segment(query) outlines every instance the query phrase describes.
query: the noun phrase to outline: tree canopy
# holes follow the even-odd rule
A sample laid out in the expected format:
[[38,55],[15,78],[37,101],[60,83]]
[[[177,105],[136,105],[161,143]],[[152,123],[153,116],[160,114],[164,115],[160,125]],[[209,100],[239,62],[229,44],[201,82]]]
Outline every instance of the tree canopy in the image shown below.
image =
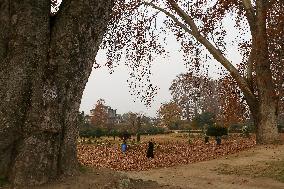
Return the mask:
[[161,106],[159,110],[158,109],[158,114],[161,120],[162,124],[163,124],[169,128],[173,128],[177,127],[178,124],[181,119],[182,113],[182,111],[180,107],[174,102],[168,102],[170,103],[165,103],[162,105]]
[[[158,0],[149,1],[145,0],[129,0],[127,1],[118,1],[114,11],[114,16],[109,27],[109,32],[105,37],[103,47],[108,47],[108,64],[111,68],[116,61],[120,59],[123,53],[126,53],[126,62],[133,71],[130,77],[135,79],[130,81],[130,85],[135,88],[143,87],[142,84],[137,84],[134,80],[141,80],[145,79],[146,83],[149,81],[148,73],[150,72],[151,61],[157,56],[165,53],[166,37],[170,33],[174,34],[181,45],[185,62],[193,69],[199,70],[204,62],[214,58],[223,65],[240,86],[241,89],[251,94],[254,91],[249,91],[248,83],[254,86],[255,68],[251,64],[253,55],[250,56],[252,38],[249,34],[254,35],[255,25],[257,24],[256,15],[256,4],[248,0],[226,1],[206,1],[208,0],[194,1]],[[269,38],[274,38],[270,42],[277,46],[277,50],[272,52],[271,56],[276,56],[275,52],[282,51],[281,44],[283,40],[279,37],[283,31],[282,13],[283,3],[278,0],[274,0],[265,3],[268,20]],[[230,49],[225,48],[231,43],[238,45],[239,51],[243,56],[243,62],[234,62],[227,59],[227,55]],[[235,23],[235,27],[239,34],[237,39],[226,38],[229,29],[224,26],[227,19]],[[137,91],[137,95],[145,95],[142,99],[146,101],[151,93],[142,93]],[[273,61],[272,64],[278,65],[276,70],[283,69],[279,61]],[[144,86],[147,91],[157,89],[148,83],[148,86]],[[275,28],[275,22],[280,23]],[[278,73],[278,78],[283,73]],[[251,80],[249,83],[245,80]]]
[[92,118],[91,116],[91,122],[92,124],[100,127],[104,127],[106,125],[109,118],[108,119],[108,114],[105,103],[105,100],[101,99],[99,99],[96,104],[94,109],[92,110],[91,114]]
[[174,100],[181,108],[183,113],[183,117],[190,120],[199,113],[202,112],[209,111],[213,112],[217,114],[218,105],[217,100],[218,102],[218,91],[217,82],[210,78],[201,75],[199,76],[190,72],[189,73],[181,74],[176,77],[173,81],[169,89]]
[[[114,11],[114,16],[109,27],[109,32],[105,37],[103,47],[108,47],[108,66],[113,67],[115,62],[121,58],[122,54],[126,51],[126,64],[132,69],[129,85],[134,89],[133,93],[141,97],[146,104],[150,103],[153,96],[157,91],[157,87],[152,85],[149,78],[151,63],[155,56],[165,54],[166,39],[161,39],[161,33],[167,34],[171,32],[181,44],[181,49],[184,54],[184,60],[191,70],[199,70],[205,62],[213,58],[225,68],[224,74],[229,73],[242,92],[251,112],[258,130],[257,137],[258,142],[278,140],[276,123],[279,100],[283,99],[283,57],[284,5],[282,0],[273,0],[269,1],[263,0],[254,1],[248,0],[209,0],[188,1],[174,0],[126,0],[117,2]],[[227,57],[231,43],[235,44],[242,56],[241,62],[235,62]],[[226,20],[233,22],[236,30],[237,38],[229,40],[227,37],[231,29],[226,27]],[[161,13],[165,17],[160,17]]]

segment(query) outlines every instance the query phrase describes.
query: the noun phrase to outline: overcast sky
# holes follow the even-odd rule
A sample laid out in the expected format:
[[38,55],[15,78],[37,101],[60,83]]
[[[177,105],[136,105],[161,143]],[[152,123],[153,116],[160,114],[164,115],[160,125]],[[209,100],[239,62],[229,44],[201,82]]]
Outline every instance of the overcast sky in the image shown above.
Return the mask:
[[[130,111],[135,112],[143,112],[149,116],[155,117],[158,109],[162,103],[170,101],[171,97],[169,89],[171,83],[176,76],[182,73],[186,73],[187,69],[182,59],[182,54],[178,50],[179,45],[173,40],[171,40],[169,48],[169,58],[158,58],[153,62],[152,69],[152,77],[151,77],[153,84],[159,86],[158,94],[154,97],[154,101],[149,109],[136,98],[130,95],[129,88],[127,82],[129,76],[127,67],[121,62],[118,67],[114,68],[114,72],[110,75],[108,68],[104,67],[93,69],[83,94],[80,110],[88,114],[90,110],[94,107],[98,99],[102,98],[107,102],[105,103],[118,111],[116,112],[122,114]],[[98,54],[96,59],[99,64],[102,64],[106,62],[104,54],[101,50]],[[217,75],[218,70],[214,66],[210,66],[210,75]]]
[[[180,73],[185,73],[187,70],[182,60],[182,54],[178,50],[178,44],[175,44],[173,40],[171,43],[170,41],[171,46],[169,49],[170,53],[168,58],[158,58],[153,62],[152,67],[152,77],[151,77],[153,84],[159,86],[158,94],[154,97],[154,101],[150,108],[147,108],[146,106],[133,96],[130,95],[129,88],[127,83],[127,79],[129,79],[129,75],[127,67],[121,62],[118,67],[114,68],[114,71],[111,75],[107,67],[101,67],[93,70],[84,91],[83,98],[82,98],[80,110],[89,113],[90,108],[93,108],[97,100],[101,98],[105,99],[107,105],[111,106],[112,108],[117,109],[117,113],[123,114],[130,111],[135,112],[143,112],[148,115],[154,117],[161,104],[170,100],[171,96],[169,90],[172,80]],[[103,51],[100,51],[96,58],[97,62],[101,65],[106,62],[105,57]]]
[[[106,100],[106,105],[110,106],[115,109],[117,109],[117,113],[122,114],[130,111],[135,112],[142,112],[149,116],[156,117],[157,111],[162,103],[170,101],[171,97],[169,89],[171,83],[176,76],[187,71],[187,69],[183,62],[182,53],[179,52],[179,44],[173,37],[169,39],[167,47],[169,54],[169,58],[158,58],[153,62],[152,69],[152,82],[159,87],[158,93],[155,97],[152,105],[149,109],[142,103],[130,94],[127,82],[129,75],[127,67],[123,64],[123,60],[118,67],[114,68],[114,72],[110,75],[108,68],[104,67],[93,69],[88,82],[85,88],[79,111],[84,111],[87,115],[94,106],[99,98]],[[236,46],[229,43],[228,54],[228,58],[233,61],[233,65],[241,61],[241,57],[238,52]],[[234,28],[234,24],[231,20],[231,18],[227,18],[226,25],[227,31],[229,34],[226,41],[232,41],[238,32]],[[210,76],[217,77],[218,70],[217,68],[221,66],[214,60],[206,63],[211,65],[209,71]],[[103,51],[99,51],[96,60],[98,64],[103,65],[106,61],[105,55]]]

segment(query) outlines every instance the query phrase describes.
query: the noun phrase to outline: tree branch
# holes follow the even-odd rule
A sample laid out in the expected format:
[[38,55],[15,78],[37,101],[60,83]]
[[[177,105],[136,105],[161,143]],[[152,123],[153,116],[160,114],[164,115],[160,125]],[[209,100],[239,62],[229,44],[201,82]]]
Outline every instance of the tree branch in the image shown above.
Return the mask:
[[[253,64],[254,66],[256,52],[255,45],[255,39],[252,39],[252,45],[251,50],[247,63],[247,69],[246,78],[249,86],[252,91],[254,90],[253,87],[253,77],[252,73],[254,68]],[[255,38],[254,36],[251,37]]]
[[246,16],[252,33],[255,32],[256,28],[256,21],[255,21],[256,19],[255,10],[254,10],[252,5],[251,0],[242,0],[242,3],[244,7]]
[[256,55],[257,55],[255,59],[256,63],[255,66],[256,74],[256,78],[258,90],[259,98],[264,101],[262,102],[268,104],[272,106],[274,102],[270,99],[277,99],[275,88],[275,85],[273,81],[271,67],[270,69],[271,63],[269,59],[268,42],[268,37],[266,28],[267,26],[267,3],[269,3],[265,0],[259,0],[257,1],[256,2],[256,21],[257,25],[256,40],[257,47],[256,48]]
[[247,18],[249,24],[252,37],[252,45],[250,55],[247,64],[247,76],[246,74],[248,84],[250,85],[251,90],[253,90],[252,81],[253,80],[252,75],[253,69],[253,65],[255,61],[255,44],[256,26],[256,19],[255,10],[254,10],[252,5],[251,0],[242,0],[242,4],[243,4],[245,10],[245,14]]
[[222,53],[222,52],[213,45],[210,42],[210,41],[203,36],[202,35],[198,29],[198,27],[190,16],[180,8],[176,2],[172,0],[168,0],[169,3],[173,10],[176,11],[179,16],[188,24],[191,29],[193,37],[198,41],[212,54],[215,59],[219,62],[229,71],[231,75],[236,81],[248,100],[252,102],[255,102],[256,100],[254,95],[245,79],[242,77],[238,71],[231,63]]
[[157,6],[151,2],[149,2],[151,3],[147,2],[142,3],[148,6],[152,6],[151,7],[162,12],[167,16],[168,16],[179,26],[187,32],[187,33],[192,34],[192,31],[184,24],[177,19],[174,15],[162,8]]

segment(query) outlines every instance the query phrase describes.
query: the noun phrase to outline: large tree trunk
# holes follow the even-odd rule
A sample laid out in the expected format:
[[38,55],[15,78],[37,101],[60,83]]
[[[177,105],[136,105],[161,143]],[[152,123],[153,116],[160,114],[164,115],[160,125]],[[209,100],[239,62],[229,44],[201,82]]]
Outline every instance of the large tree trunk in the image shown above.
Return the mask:
[[57,15],[51,19],[50,14],[50,1],[44,0],[17,0],[13,1],[7,0],[0,0],[0,94],[1,99],[0,106],[0,175],[6,177],[15,185],[35,185],[44,183],[61,174],[72,174],[76,172],[78,166],[76,149],[77,129],[77,116],[82,95],[85,85],[90,74],[95,57],[110,18],[113,0],[64,0]]
[[256,139],[258,144],[264,144],[279,143],[280,139],[277,127],[277,100],[278,98],[275,90],[276,88],[272,78],[272,75],[270,67],[271,65],[269,58],[268,49],[268,39],[266,29],[267,25],[266,21],[267,13],[267,9],[266,0],[260,0],[255,3],[257,8],[256,15],[257,20],[256,25],[257,32],[255,36],[256,42],[255,50],[257,55],[255,58],[256,65],[255,66],[256,75],[257,91],[258,94],[257,103],[253,109],[252,115],[253,114],[257,130],[256,135],[257,135]]
[[[260,96],[258,100],[256,101],[251,101],[247,100],[248,105],[250,109],[256,130],[256,138],[257,144],[273,144],[281,142],[277,127],[277,99],[272,96],[273,92],[272,90],[269,96],[269,94]],[[271,86],[271,84],[267,86],[265,82],[261,82],[261,83],[260,87],[263,89],[272,87]]]
[[256,138],[257,144],[273,144],[278,143],[280,142],[280,138],[277,127],[277,122],[276,105],[272,102],[268,104],[262,102],[260,105],[258,112],[254,118],[256,127]]

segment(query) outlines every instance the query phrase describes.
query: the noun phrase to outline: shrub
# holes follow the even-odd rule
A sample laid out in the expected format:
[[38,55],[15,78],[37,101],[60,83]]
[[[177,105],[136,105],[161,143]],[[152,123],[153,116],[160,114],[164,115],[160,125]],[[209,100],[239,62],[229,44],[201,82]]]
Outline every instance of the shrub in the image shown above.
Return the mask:
[[199,114],[193,118],[192,125],[193,123],[194,127],[198,128],[202,128],[206,125],[208,125],[210,127],[214,125],[212,124],[214,124],[216,120],[215,121],[216,117],[215,114],[214,114],[210,112],[204,112],[201,114]]
[[119,138],[124,141],[129,140],[127,139],[131,139],[131,133],[128,132],[128,131],[124,131],[120,133],[119,134]]
[[232,133],[240,133],[242,129],[243,125],[239,123],[236,123],[229,126],[229,132]]
[[164,129],[159,127],[150,127],[146,129],[144,134],[156,135],[157,134],[163,134],[164,133]]
[[91,137],[95,137],[100,138],[102,136],[104,136],[105,132],[100,128],[95,128],[91,129],[88,129],[80,131],[79,136],[82,137],[87,137],[87,138]]
[[277,125],[278,131],[280,133],[284,132],[284,126],[280,124]]
[[215,137],[219,136],[228,135],[228,130],[227,128],[215,125],[216,126],[212,126],[208,127],[207,132],[206,130],[206,135],[209,136],[215,136]]
[[108,133],[108,137],[109,136],[115,137],[119,135],[119,132],[118,131],[113,129],[114,130],[112,130]]

